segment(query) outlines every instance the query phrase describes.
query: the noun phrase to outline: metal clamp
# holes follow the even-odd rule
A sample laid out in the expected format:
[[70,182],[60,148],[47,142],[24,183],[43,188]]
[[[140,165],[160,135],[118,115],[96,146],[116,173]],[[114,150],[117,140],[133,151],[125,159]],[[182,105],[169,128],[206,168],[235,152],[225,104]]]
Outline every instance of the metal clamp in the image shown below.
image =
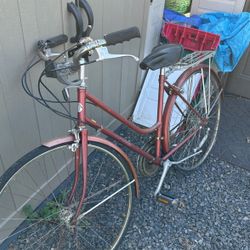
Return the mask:
[[67,147],[73,152],[77,152],[75,151],[79,148],[80,140],[80,133],[83,129],[85,127],[78,127],[80,128],[75,128],[68,131],[69,133],[73,134],[75,138],[74,143],[73,143]]

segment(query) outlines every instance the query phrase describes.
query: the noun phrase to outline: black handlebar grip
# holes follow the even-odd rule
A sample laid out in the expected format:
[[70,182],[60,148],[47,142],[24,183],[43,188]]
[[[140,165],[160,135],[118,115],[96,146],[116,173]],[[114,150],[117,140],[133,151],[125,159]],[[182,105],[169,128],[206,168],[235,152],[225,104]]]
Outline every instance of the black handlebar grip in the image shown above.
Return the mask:
[[84,9],[85,12],[87,16],[88,20],[88,24],[86,30],[84,31],[83,32],[82,36],[85,37],[89,36],[93,28],[94,22],[94,17],[92,9],[88,2],[85,0],[79,0],[79,6]]
[[70,38],[70,42],[73,43],[75,43],[79,41],[82,36],[83,32],[83,19],[80,11],[76,5],[72,2],[68,3],[67,4],[67,8],[70,13],[72,13],[75,19],[76,23],[76,34],[75,36]]
[[46,40],[46,44],[47,48],[53,48],[62,44],[65,44],[68,40],[68,36],[64,34],[62,34],[57,36]]
[[114,45],[118,43],[123,43],[124,41],[128,41],[134,38],[139,38],[140,36],[140,32],[138,28],[136,27],[132,27],[127,29],[111,33],[104,36],[105,41],[106,39],[106,44],[107,46],[112,45]]

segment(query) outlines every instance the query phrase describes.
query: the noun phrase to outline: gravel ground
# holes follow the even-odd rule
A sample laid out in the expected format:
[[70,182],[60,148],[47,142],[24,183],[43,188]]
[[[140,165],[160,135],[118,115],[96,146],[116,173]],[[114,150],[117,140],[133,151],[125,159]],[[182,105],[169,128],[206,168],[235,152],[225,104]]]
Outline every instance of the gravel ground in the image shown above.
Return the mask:
[[[134,210],[128,230],[119,248],[120,250],[131,249],[158,249],[156,250],[177,249],[250,249],[250,173],[245,170],[229,164],[219,159],[212,155],[195,171],[188,175],[184,175],[172,169],[170,172],[165,184],[171,184],[171,193],[182,201],[182,206],[178,207],[170,206],[165,206],[155,201],[153,195],[161,174],[153,178],[149,178],[140,176],[140,183],[141,195],[140,199],[135,199],[134,206]],[[122,126],[118,132],[138,145],[142,145],[145,139],[139,138]],[[124,148],[135,163],[136,161],[136,155]]]
[[[168,184],[172,186],[169,194],[179,199],[181,202],[179,206],[166,206],[155,201],[154,197],[154,193],[160,177],[160,170],[157,176],[150,178],[139,175],[140,183],[141,197],[134,200],[134,208],[128,229],[118,249],[123,250],[135,250],[139,249],[148,250],[153,249],[160,250],[183,249],[187,250],[196,249],[210,249],[215,250],[219,249],[246,250],[250,249],[250,172],[223,161],[214,155],[210,155],[204,163],[195,171],[187,175],[177,171],[172,168],[164,184],[163,193],[166,193]],[[121,135],[141,147],[150,138],[139,137],[134,133],[123,126],[121,126],[117,132]],[[126,148],[122,147],[132,160],[136,167],[137,155]],[[21,239],[8,249],[27,249],[23,244]],[[33,231],[50,232],[46,226]],[[41,249],[49,249],[43,245],[48,245],[49,241],[44,241],[41,245]],[[33,239],[24,236],[25,241]],[[110,234],[113,232],[106,231]],[[6,248],[0,247],[1,250]],[[98,246],[97,250],[101,250]]]

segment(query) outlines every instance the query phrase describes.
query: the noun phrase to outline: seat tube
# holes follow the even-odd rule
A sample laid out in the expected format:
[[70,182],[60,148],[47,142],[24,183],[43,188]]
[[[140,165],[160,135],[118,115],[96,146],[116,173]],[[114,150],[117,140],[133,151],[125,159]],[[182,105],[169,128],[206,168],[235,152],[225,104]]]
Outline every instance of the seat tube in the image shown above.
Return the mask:
[[77,209],[74,219],[77,219],[80,213],[84,200],[86,196],[87,188],[87,168],[88,160],[87,162],[88,154],[88,131],[86,127],[85,128],[86,122],[86,92],[87,87],[85,81],[84,66],[81,66],[80,74],[81,82],[82,80],[81,86],[77,89],[78,107],[78,126],[81,132],[80,131],[81,139],[81,143],[82,163],[81,169],[82,171],[82,185],[81,196]]
[[158,129],[157,128],[156,137],[156,158],[159,158],[161,154],[161,145],[162,127],[162,115],[163,109],[164,91],[165,73],[165,69],[163,68],[160,69],[159,82],[158,99],[158,104],[157,117],[157,121],[160,125]]

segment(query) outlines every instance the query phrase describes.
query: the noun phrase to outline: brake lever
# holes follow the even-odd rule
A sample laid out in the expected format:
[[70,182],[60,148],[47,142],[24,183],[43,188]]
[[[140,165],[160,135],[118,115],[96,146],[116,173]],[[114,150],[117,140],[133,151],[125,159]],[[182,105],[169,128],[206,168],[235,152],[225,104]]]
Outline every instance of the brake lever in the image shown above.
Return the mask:
[[60,55],[60,53],[54,53],[50,50],[52,49],[47,49],[43,51],[42,52],[39,48],[38,53],[39,57],[44,61],[48,61],[52,58]]
[[108,47],[100,47],[95,49],[99,57],[96,61],[100,61],[108,59],[112,59],[125,57],[129,57],[133,58],[137,63],[139,60],[139,58],[133,55],[127,54],[113,54],[109,53],[108,49],[106,48]]

